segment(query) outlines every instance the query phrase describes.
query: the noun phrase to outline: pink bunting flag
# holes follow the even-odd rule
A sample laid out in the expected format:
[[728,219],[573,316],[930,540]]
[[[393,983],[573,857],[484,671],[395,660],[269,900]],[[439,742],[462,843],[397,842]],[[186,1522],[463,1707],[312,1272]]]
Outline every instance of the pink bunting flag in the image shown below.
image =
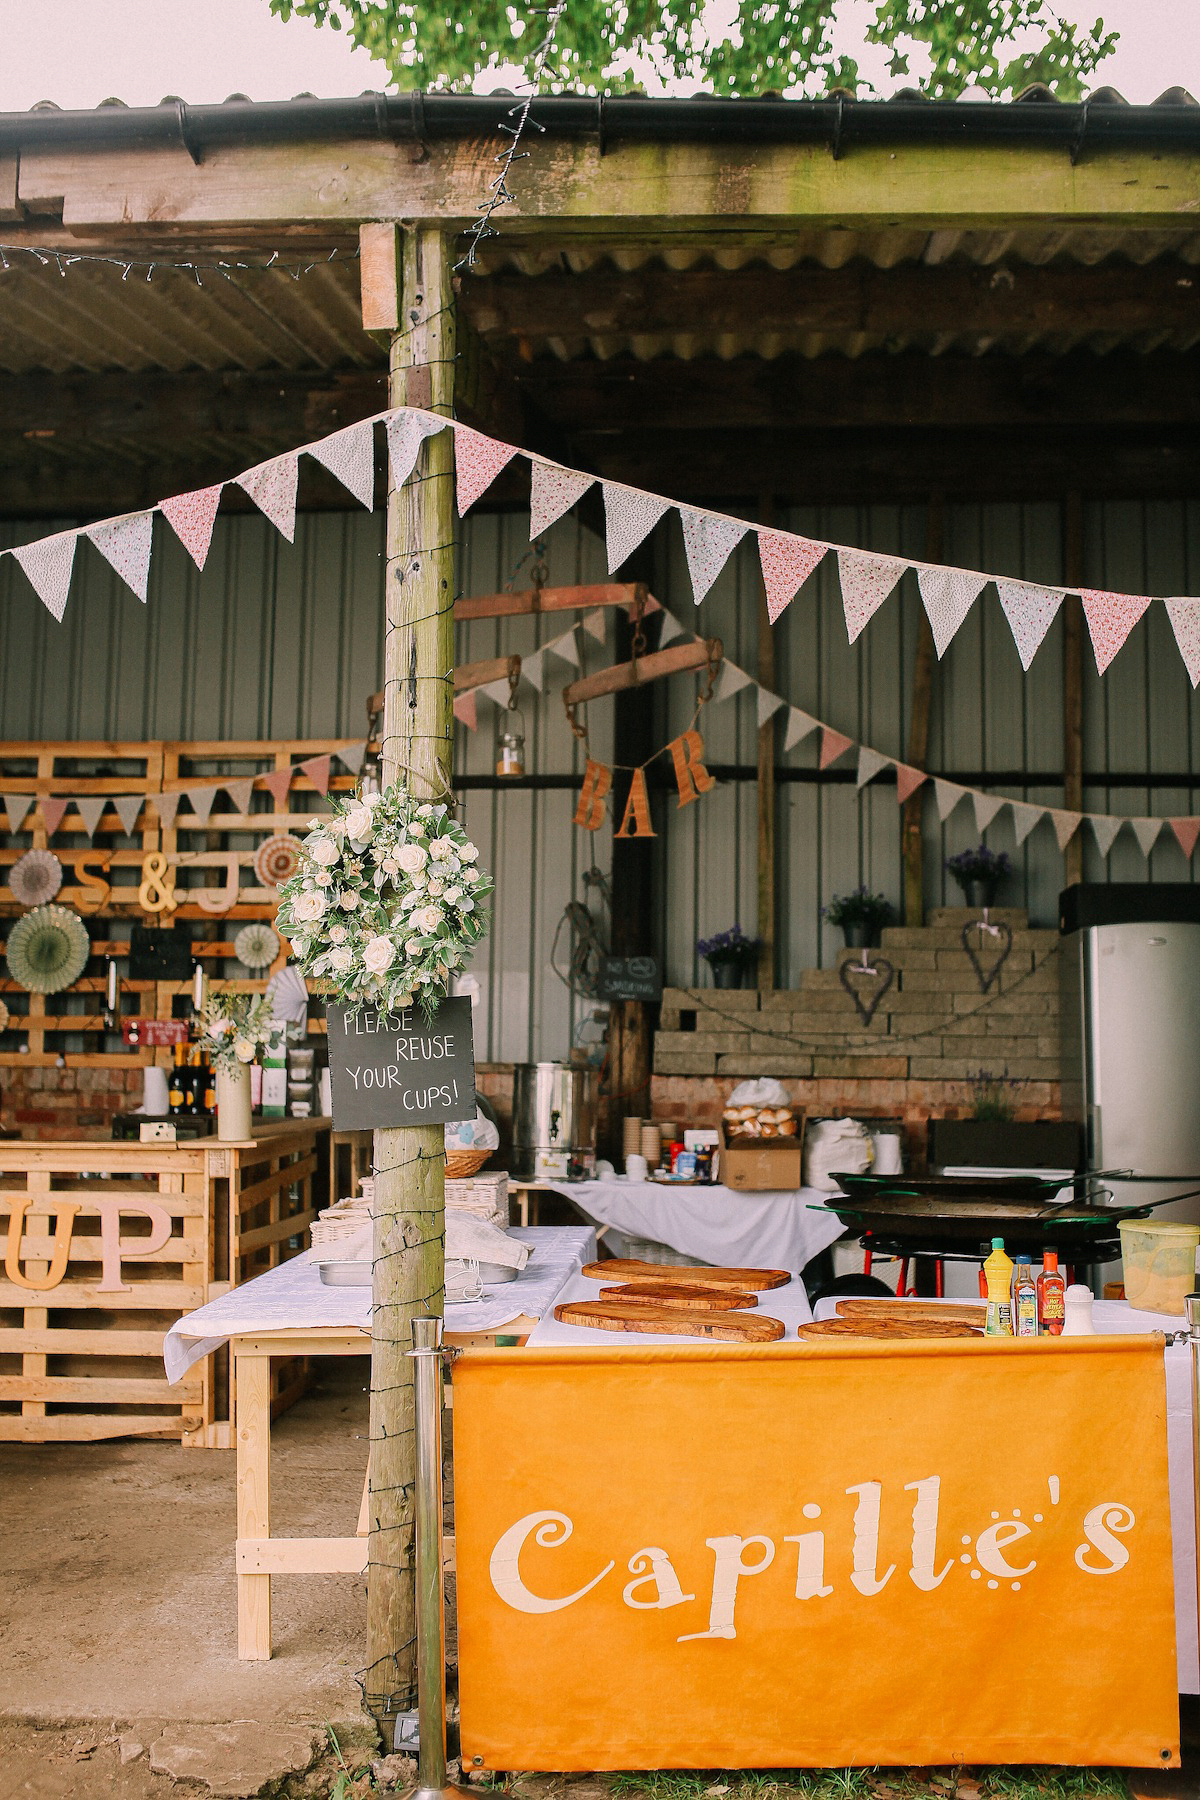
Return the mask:
[[153,512],[145,512],[87,527],[85,534],[126,584],[144,604],[147,598],[149,570],[152,550]]
[[461,518],[487,489],[517,452],[517,447],[486,436],[461,425],[455,433],[455,447],[457,490],[457,508]]
[[234,781],[223,783],[224,789],[232,802],[236,813],[243,815],[249,813],[254,782],[253,776]]
[[400,409],[389,414],[385,420],[385,432],[394,488],[401,488],[413,473],[422,444],[426,438],[443,430],[449,425],[449,420],[433,416],[427,416],[409,409]]
[[1046,808],[1054,828],[1059,850],[1064,851],[1077,830],[1082,821],[1083,814],[1066,809]]
[[897,764],[897,800],[900,805],[904,804],[928,778],[925,772],[904,764]]
[[271,794],[277,807],[283,805],[293,778],[294,770],[292,766],[267,772],[258,777]]
[[1079,589],[1094,651],[1098,673],[1103,675],[1125,642],[1133,628],[1151,604],[1151,597],[1119,594],[1104,591]]
[[837,553],[840,586],[849,641],[853,643],[882,604],[895,588],[908,565],[904,560],[888,556],[881,556],[851,549],[839,549]]
[[1088,815],[1088,819],[1099,850],[1102,856],[1108,856],[1124,822],[1122,818],[1106,815]]
[[40,809],[47,837],[53,836],[57,831],[71,802],[65,797],[43,797],[40,802]]
[[180,802],[183,796],[181,789],[153,795],[153,801],[163,829],[169,830],[173,827]]
[[775,623],[825,555],[829,545],[790,534],[763,529],[758,532],[759,551],[770,623]]
[[1193,689],[1200,683],[1200,599],[1180,597],[1167,599],[1164,603],[1174,634],[1178,648],[1188,673]]
[[853,740],[835,731],[827,726],[823,726],[819,756],[819,768],[826,769],[852,747]]
[[699,605],[714,583],[733,550],[750,528],[745,522],[680,507],[679,511],[683,532],[685,551],[695,604]]
[[299,763],[299,768],[309,779],[316,790],[324,796],[328,791],[331,774],[331,754],[326,753],[306,760]]
[[62,622],[68,595],[78,533],[69,531],[38,540],[28,545],[14,547],[11,553],[26,575],[38,596],[56,620]]
[[609,483],[602,483],[606,517],[606,541],[609,572],[614,574],[618,570],[668,510],[669,502],[639,491]]
[[1062,604],[1065,590],[1015,581],[997,579],[995,583],[1003,610],[1010,627],[1023,669],[1028,672],[1035,653],[1042,643]]
[[159,503],[159,509],[198,569],[203,570],[209,552],[214,526],[224,483],[166,499]]
[[570,509],[594,484],[595,477],[532,458],[531,466],[530,540],[536,540]]
[[258,508],[289,542],[294,542],[299,462],[299,452],[293,451],[256,466],[236,478],[236,482],[249,496]]
[[107,797],[101,796],[77,796],[71,802],[78,812],[82,821],[85,833],[91,842],[108,803]]
[[1191,860],[1197,841],[1200,836],[1200,819],[1193,817],[1172,818],[1168,821],[1186,858]]
[[112,804],[120,819],[123,831],[126,836],[134,835],[143,804],[143,796],[135,794],[130,796],[117,796],[112,799]]
[[468,730],[475,733],[478,724],[476,694],[473,690],[454,697],[452,708],[455,718],[464,724]]
[[308,453],[330,471],[342,485],[368,510],[373,508],[375,479],[373,419],[357,422],[307,446]]
[[984,575],[954,568],[926,567],[918,570],[918,585],[933,634],[937,655],[940,660],[989,578]]

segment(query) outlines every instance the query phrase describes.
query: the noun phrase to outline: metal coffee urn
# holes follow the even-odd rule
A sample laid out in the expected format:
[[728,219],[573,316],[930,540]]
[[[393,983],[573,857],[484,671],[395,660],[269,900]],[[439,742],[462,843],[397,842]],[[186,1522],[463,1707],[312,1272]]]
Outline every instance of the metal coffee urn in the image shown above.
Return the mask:
[[513,1096],[513,1146],[512,1173],[516,1179],[528,1180],[547,1177],[572,1180],[590,1178],[594,1171],[599,1070],[554,1062],[515,1064]]

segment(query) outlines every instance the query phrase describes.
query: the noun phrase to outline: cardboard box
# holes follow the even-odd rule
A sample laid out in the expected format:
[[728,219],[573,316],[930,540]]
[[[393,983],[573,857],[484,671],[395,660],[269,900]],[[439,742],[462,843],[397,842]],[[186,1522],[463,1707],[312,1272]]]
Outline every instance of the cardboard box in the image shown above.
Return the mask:
[[723,1125],[720,1130],[720,1155],[719,1180],[730,1188],[743,1191],[795,1190],[802,1186],[802,1152],[805,1117],[797,1111],[797,1133],[791,1137],[727,1140]]

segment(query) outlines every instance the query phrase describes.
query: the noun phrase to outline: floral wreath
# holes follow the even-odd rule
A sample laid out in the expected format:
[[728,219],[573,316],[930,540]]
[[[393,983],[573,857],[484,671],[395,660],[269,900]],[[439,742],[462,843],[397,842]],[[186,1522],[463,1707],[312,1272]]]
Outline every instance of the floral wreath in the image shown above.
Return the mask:
[[291,941],[293,954],[304,976],[325,981],[335,998],[353,1012],[369,1006],[392,1015],[417,1002],[428,1018],[447,994],[450,979],[464,967],[489,926],[485,902],[495,884],[477,865],[478,851],[445,803],[419,802],[402,782],[378,793],[335,800],[332,814],[313,819],[301,844],[299,872],[282,886],[276,923]]

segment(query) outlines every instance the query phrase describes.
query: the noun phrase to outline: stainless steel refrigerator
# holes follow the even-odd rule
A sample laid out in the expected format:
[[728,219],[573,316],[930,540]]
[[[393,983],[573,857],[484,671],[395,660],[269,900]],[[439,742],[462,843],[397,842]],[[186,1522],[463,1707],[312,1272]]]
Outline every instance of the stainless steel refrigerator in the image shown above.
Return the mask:
[[[1200,887],[1184,884],[1081,884],[1065,890],[1060,899],[1064,1114],[1083,1124],[1087,1167],[1094,1170],[1129,1170],[1133,1176],[1111,1182],[1115,1202],[1135,1204],[1200,1185]],[[1200,1220],[1200,1198],[1158,1208],[1155,1216]]]

